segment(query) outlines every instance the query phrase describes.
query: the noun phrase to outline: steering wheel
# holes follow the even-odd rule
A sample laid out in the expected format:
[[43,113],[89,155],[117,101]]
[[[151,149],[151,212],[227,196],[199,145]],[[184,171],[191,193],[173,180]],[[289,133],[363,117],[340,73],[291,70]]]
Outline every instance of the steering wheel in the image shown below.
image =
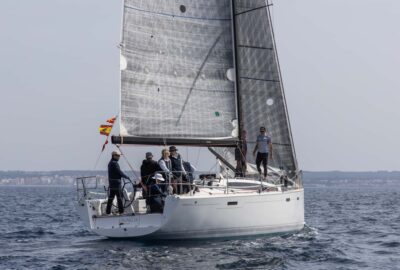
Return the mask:
[[[132,205],[133,201],[135,200],[136,194],[136,184],[131,181],[133,180],[123,178],[122,181],[123,181],[122,188],[122,197],[124,209]],[[130,198],[126,198],[124,193],[125,189],[127,192],[131,192],[133,195],[131,199]]]
[[[122,178],[121,185],[121,191],[123,207],[125,209],[131,206],[136,196],[136,186],[130,179]],[[128,192],[132,192],[133,194],[132,198],[126,198],[126,196]],[[118,208],[118,206],[114,204],[114,200],[113,203],[114,208]],[[127,193],[125,195],[124,193],[126,189]]]

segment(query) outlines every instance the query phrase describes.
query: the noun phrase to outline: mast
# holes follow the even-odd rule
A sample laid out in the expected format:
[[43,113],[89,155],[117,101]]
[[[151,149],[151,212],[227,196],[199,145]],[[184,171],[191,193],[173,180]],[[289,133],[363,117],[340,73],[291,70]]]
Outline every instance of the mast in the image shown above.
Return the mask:
[[233,58],[234,62],[235,78],[235,88],[237,108],[238,128],[238,133],[239,143],[242,142],[242,133],[243,127],[242,118],[243,120],[242,111],[242,105],[240,92],[239,75],[238,69],[237,66],[237,54],[238,56],[237,49],[237,45],[236,24],[236,12],[235,1],[237,0],[232,0],[231,2],[232,16],[232,31],[233,39],[232,37],[233,45],[233,53],[234,51]]

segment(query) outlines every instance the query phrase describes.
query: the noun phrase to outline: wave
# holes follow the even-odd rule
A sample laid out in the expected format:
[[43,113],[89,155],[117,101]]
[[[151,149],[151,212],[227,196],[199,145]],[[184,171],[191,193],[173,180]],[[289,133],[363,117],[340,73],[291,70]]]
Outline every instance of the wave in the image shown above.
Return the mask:
[[54,235],[55,233],[46,229],[42,227],[34,227],[36,228],[20,230],[7,233],[3,234],[1,237],[1,238],[10,239],[18,239],[35,238],[42,237],[48,235]]

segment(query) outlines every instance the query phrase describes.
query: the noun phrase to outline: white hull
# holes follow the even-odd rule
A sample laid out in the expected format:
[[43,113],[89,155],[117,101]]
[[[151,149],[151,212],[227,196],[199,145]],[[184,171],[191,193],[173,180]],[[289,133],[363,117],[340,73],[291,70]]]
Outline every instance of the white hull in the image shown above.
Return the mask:
[[187,239],[220,237],[243,236],[291,232],[301,230],[304,226],[304,192],[302,188],[297,190],[265,192],[256,192],[232,194],[208,194],[203,191],[194,195],[169,196],[166,198],[164,212],[160,214],[145,214],[98,217],[98,211],[95,206],[99,202],[94,200],[81,201],[78,207],[82,218],[91,231],[102,236],[116,238],[127,238],[144,237],[162,239]]

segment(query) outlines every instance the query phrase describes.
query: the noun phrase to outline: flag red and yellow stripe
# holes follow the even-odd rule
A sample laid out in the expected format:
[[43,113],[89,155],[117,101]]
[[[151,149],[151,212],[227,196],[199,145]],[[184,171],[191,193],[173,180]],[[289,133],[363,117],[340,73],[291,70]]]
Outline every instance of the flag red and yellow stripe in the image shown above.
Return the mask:
[[116,120],[116,117],[113,117],[109,119],[105,122],[111,123],[109,124],[114,124]]
[[100,134],[102,135],[109,136],[109,134],[110,134],[113,127],[113,125],[101,125],[99,129]]

